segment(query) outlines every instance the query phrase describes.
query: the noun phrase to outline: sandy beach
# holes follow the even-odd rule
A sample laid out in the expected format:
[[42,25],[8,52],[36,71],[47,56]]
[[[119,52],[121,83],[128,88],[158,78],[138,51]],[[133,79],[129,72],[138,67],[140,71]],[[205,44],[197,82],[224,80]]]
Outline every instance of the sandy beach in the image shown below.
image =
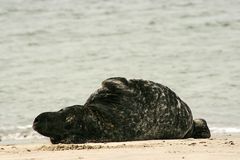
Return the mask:
[[155,140],[145,141],[123,142],[101,143],[72,144],[66,145],[63,144],[53,145],[49,143],[43,144],[2,145],[0,147],[0,159],[3,160],[49,160],[81,160],[79,159],[97,160],[116,159],[123,160],[132,159],[145,160],[162,159],[160,160],[169,159],[185,159],[190,160],[194,159],[199,160],[207,159],[230,160],[236,160],[240,159],[240,135],[215,135],[208,139],[195,139],[173,140]]

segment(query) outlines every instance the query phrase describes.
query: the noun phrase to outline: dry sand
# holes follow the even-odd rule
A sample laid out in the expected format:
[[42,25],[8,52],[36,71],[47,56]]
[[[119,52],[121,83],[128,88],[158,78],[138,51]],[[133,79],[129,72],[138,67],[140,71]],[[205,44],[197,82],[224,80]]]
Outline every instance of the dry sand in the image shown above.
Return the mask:
[[0,159],[3,160],[80,160],[84,159],[93,160],[104,160],[108,159],[125,160],[129,159],[144,160],[152,160],[156,159],[167,160],[181,159],[196,160],[210,159],[223,160],[240,160],[240,135],[215,135],[209,139],[195,139],[173,140],[156,140],[144,141],[104,143],[92,143],[73,145],[72,144],[68,145],[35,144],[15,145],[0,145]]

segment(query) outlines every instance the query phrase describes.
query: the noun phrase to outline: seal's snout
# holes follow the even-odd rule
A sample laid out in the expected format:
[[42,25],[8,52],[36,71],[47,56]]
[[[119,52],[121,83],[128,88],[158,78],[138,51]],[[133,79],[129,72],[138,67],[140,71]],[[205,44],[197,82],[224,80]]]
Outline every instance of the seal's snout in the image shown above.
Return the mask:
[[35,118],[33,124],[32,128],[35,130],[37,130],[37,127],[36,127],[39,121],[39,120]]
[[33,129],[38,132],[43,128],[43,122],[45,118],[46,120],[46,113],[43,113],[39,115],[34,119],[33,124]]
[[43,128],[43,122],[44,116],[43,118],[42,114],[41,114],[35,118],[33,122],[33,126],[32,126],[34,130],[39,132],[40,129]]
[[37,125],[39,121],[39,119],[40,118],[36,117],[33,122],[33,127]]
[[61,119],[59,113],[55,112],[44,112],[39,115],[34,119],[32,128],[39,133],[45,136],[48,136],[57,135],[55,134],[61,132],[62,120]]

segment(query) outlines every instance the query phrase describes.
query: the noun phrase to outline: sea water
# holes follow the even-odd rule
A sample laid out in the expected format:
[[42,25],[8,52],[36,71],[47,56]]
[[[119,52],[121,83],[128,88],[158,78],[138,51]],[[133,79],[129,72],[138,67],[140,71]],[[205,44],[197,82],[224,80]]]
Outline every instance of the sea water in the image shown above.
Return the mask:
[[197,0],[193,1],[187,0],[178,1],[173,0],[46,0],[0,0],[0,131],[1,143],[35,142],[44,138],[34,131],[31,126],[34,119],[39,113],[47,111],[56,111],[64,107],[77,104],[83,104],[92,92],[99,88],[102,81],[108,77],[121,76],[128,78],[138,78],[155,81],[167,86],[177,93],[190,107],[195,118],[202,118],[206,119],[212,132],[219,133],[240,133],[240,127],[240,9],[240,1],[232,0],[216,0],[212,1],[204,0]]

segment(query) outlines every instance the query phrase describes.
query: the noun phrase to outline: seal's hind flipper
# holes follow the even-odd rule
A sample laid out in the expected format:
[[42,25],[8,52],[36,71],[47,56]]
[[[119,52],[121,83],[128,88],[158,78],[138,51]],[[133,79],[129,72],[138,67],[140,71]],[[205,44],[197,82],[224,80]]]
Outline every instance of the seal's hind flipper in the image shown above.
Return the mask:
[[206,120],[202,119],[194,119],[194,127],[192,135],[193,138],[210,138],[211,136],[211,134],[207,124]]

